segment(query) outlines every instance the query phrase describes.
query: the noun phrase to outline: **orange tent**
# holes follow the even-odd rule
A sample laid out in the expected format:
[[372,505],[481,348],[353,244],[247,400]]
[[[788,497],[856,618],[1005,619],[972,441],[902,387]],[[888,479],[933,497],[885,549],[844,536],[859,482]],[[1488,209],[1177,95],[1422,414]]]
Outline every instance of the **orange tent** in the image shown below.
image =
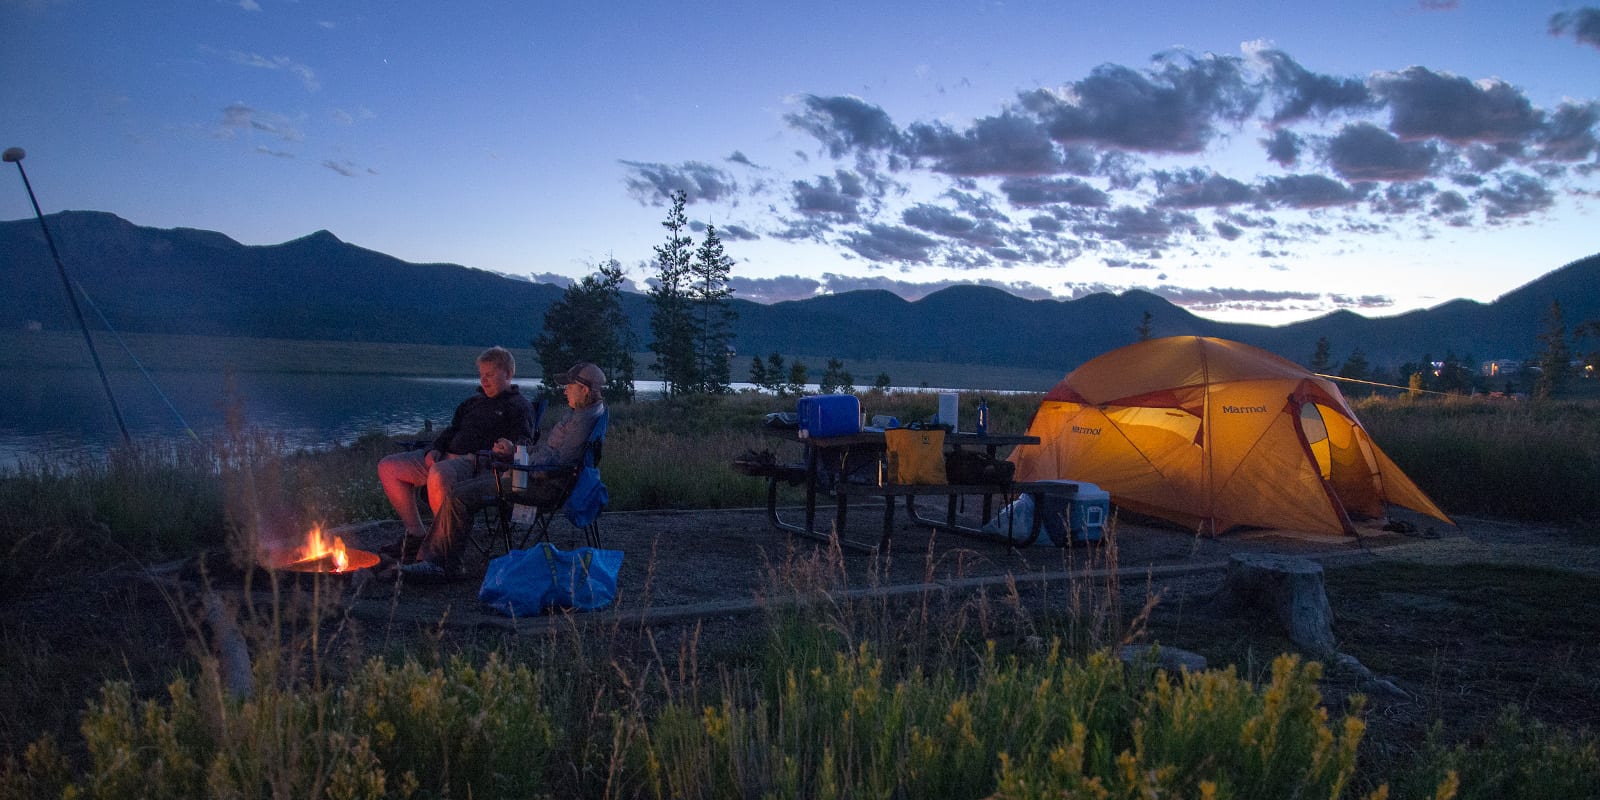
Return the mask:
[[1046,395],[1028,430],[1042,444],[1016,448],[1011,458],[1017,465],[1017,480],[1065,479],[1092,482],[1109,492],[1120,507],[1178,522],[1211,536],[1238,525],[1354,535],[1351,516],[1384,517],[1386,504],[1401,505],[1450,523],[1449,518],[1373,443],[1334,384],[1285,359],[1242,343],[1213,338],[1185,336],[1148,340],[1103,354],[1070,373]]

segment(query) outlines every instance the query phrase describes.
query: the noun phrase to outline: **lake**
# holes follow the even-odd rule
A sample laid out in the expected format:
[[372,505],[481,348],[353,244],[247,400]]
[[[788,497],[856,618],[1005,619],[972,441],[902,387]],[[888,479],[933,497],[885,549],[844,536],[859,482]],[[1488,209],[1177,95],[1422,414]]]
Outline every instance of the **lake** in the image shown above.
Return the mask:
[[[319,447],[332,443],[347,444],[366,433],[377,431],[392,435],[414,434],[430,422],[437,428],[447,424],[455,407],[476,388],[474,377],[451,378],[317,374],[239,373],[234,376],[235,395],[243,405],[245,423],[278,433],[293,447]],[[11,468],[29,458],[75,454],[97,455],[120,441],[120,433],[96,372],[84,369],[0,370],[0,468]],[[225,423],[226,376],[220,373],[181,371],[151,373],[155,383],[176,410],[176,414],[138,370],[113,370],[107,373],[131,436],[138,440],[183,438],[186,434],[180,417],[202,437],[223,433]],[[640,397],[660,396],[659,381],[635,381]],[[535,397],[537,383],[523,385]],[[734,384],[735,389],[750,388],[750,384]]]

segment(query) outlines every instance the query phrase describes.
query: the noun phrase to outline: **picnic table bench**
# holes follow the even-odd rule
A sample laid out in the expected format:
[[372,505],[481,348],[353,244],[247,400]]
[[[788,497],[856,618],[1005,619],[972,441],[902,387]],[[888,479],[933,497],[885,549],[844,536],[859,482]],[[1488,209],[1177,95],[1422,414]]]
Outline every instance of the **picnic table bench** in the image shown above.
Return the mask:
[[[1027,546],[1035,541],[1041,531],[1037,514],[1026,531],[1007,530],[997,535],[956,521],[962,497],[982,497],[982,522],[989,522],[995,496],[1008,502],[1024,494],[1072,495],[1077,490],[1074,484],[1053,481],[1035,482],[999,481],[979,483],[899,484],[886,481],[876,467],[885,450],[883,431],[870,429],[839,436],[802,439],[794,429],[769,429],[767,433],[778,440],[804,444],[804,461],[779,461],[776,456],[746,456],[732,465],[742,473],[767,480],[767,513],[773,527],[791,534],[837,544],[843,549],[886,555],[892,538],[895,507],[899,498],[904,498],[906,521],[916,525],[1015,546]],[[884,501],[882,533],[874,545],[843,537],[851,498],[878,497]],[[1039,438],[1030,435],[947,432],[945,439],[948,449],[981,448],[992,458],[999,447],[1038,444]],[[804,521],[799,523],[782,519],[777,504],[779,483],[805,487]],[[831,530],[816,530],[817,495],[831,491],[835,500],[835,512]],[[947,510],[943,521],[920,515],[915,504],[918,497],[944,497]],[[825,459],[832,468],[825,473],[821,466]]]

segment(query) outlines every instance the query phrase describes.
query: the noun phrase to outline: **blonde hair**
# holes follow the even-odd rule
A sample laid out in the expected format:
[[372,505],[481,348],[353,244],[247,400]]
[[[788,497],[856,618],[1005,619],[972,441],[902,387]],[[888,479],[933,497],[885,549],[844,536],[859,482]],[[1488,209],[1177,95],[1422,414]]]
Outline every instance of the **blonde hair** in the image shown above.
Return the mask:
[[509,376],[515,376],[515,361],[511,353],[503,347],[497,345],[489,348],[481,353],[476,360],[479,364],[490,364],[500,368]]

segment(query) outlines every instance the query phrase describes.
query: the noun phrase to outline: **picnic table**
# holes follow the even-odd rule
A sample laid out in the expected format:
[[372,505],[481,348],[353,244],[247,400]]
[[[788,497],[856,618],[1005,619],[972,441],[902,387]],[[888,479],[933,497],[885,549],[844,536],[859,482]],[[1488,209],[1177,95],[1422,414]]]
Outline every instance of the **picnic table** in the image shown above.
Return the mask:
[[[1057,491],[1060,487],[1008,481],[950,484],[898,484],[887,481],[882,468],[886,448],[883,430],[870,428],[844,435],[802,438],[796,429],[765,429],[768,436],[779,441],[800,443],[804,449],[802,461],[780,461],[775,458],[769,463],[734,462],[736,469],[768,481],[767,504],[768,519],[774,528],[795,535],[837,544],[843,549],[861,552],[887,554],[891,538],[896,500],[903,496],[908,522],[921,526],[1018,546],[1030,544],[1039,534],[1036,523],[1019,539],[1012,530],[997,536],[957,522],[958,505],[964,496],[982,497],[982,521],[990,520],[993,498],[998,495],[1009,501],[1019,493],[1029,491]],[[883,531],[877,544],[868,544],[843,537],[852,497],[881,497],[884,502]],[[1038,444],[1041,440],[1033,435],[962,432],[947,432],[944,439],[947,451],[979,448],[992,459],[1001,447]],[[804,486],[804,521],[796,522],[783,519],[777,505],[779,483]],[[945,497],[947,517],[942,521],[923,517],[916,509],[916,497]],[[830,490],[835,497],[835,511],[831,529],[817,530],[817,496]]]

